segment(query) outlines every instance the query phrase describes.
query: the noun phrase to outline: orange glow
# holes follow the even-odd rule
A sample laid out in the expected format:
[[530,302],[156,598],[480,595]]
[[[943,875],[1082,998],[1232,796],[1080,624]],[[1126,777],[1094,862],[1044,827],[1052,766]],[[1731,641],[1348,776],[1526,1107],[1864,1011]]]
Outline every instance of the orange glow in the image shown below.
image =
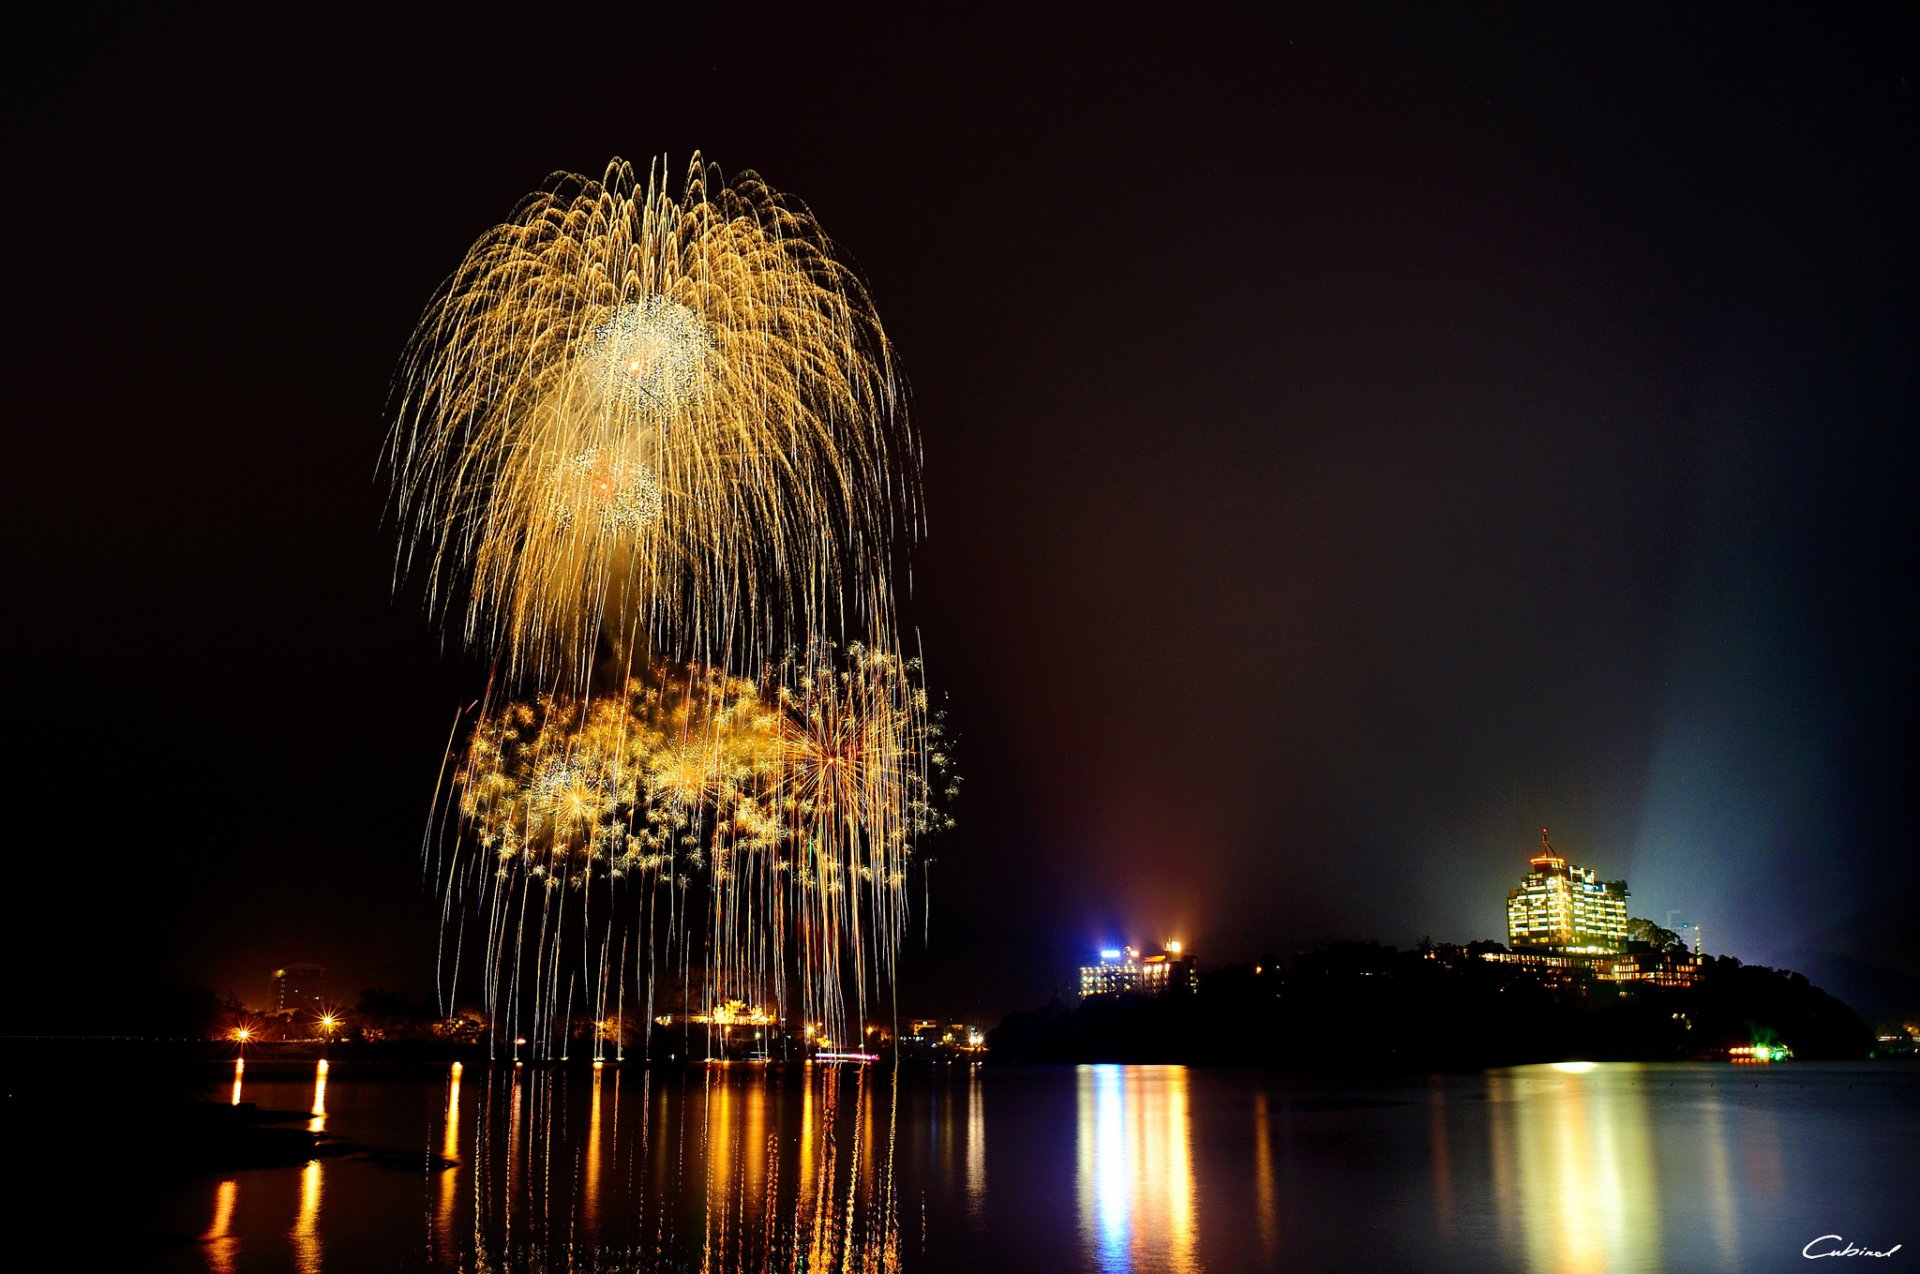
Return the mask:
[[454,1228],[458,1178],[460,1099],[462,1064],[456,1060],[451,1066],[446,1113],[442,1157],[455,1165],[442,1170],[438,1216],[441,1248],[445,1251],[454,1251],[455,1233]]
[[322,1197],[322,1164],[318,1158],[307,1163],[301,1174],[300,1207],[291,1235],[294,1247],[295,1268],[303,1274],[321,1274],[323,1267],[319,1222]]
[[1271,1139],[1270,1117],[1267,1094],[1263,1090],[1255,1095],[1254,1135],[1255,1139],[1255,1183],[1259,1228],[1263,1253],[1268,1264],[1272,1265],[1276,1260],[1279,1232],[1279,1215]]
[[599,1217],[598,1213],[601,1190],[602,1160],[602,1093],[603,1075],[600,1071],[600,1062],[596,1061],[592,1087],[589,1122],[585,1152],[584,1185],[580,1201],[584,1226],[589,1239],[597,1238]]
[[235,1268],[234,1253],[237,1240],[231,1233],[231,1224],[237,1196],[237,1180],[228,1179],[221,1182],[216,1193],[214,1216],[210,1228],[202,1237],[202,1242],[206,1243],[209,1268],[216,1274],[230,1274]]
[[315,1075],[315,1085],[309,1130],[316,1133],[324,1131],[326,1118],[326,1107],[325,1103],[329,1064],[326,1059],[321,1059],[317,1064]]

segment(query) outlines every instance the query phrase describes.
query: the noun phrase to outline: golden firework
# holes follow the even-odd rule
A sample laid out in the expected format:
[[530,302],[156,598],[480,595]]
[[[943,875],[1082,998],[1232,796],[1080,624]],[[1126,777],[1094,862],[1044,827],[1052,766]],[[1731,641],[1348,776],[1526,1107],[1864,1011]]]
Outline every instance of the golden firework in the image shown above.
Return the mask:
[[[463,850],[449,876],[450,890],[477,883],[489,921],[488,991],[497,1022],[510,1032],[542,1037],[563,1007],[562,946],[579,943],[585,963],[581,976],[601,999],[622,994],[627,971],[607,966],[609,950],[660,951],[660,929],[683,932],[699,917],[704,1001],[791,1004],[806,1018],[842,1027],[851,991],[859,1021],[867,995],[887,980],[906,929],[908,868],[917,838],[941,822],[935,786],[945,762],[916,663],[856,646],[842,655],[817,645],[783,661],[762,685],[703,665],[651,669],[617,694],[585,702],[561,695],[507,705],[476,724],[454,787]],[[521,972],[531,954],[532,983]]]
[[912,450],[898,421],[899,392],[887,339],[862,288],[805,210],[747,173],[729,185],[696,155],[677,193],[657,163],[642,182],[629,164],[615,159],[599,181],[567,174],[475,243],[423,316],[404,364],[390,457],[402,543],[399,566],[424,572],[431,607],[461,610],[465,638],[498,654],[510,681],[585,684],[599,646],[725,666],[762,667],[769,650],[851,626],[887,644],[893,618],[889,573],[897,528],[917,516]]

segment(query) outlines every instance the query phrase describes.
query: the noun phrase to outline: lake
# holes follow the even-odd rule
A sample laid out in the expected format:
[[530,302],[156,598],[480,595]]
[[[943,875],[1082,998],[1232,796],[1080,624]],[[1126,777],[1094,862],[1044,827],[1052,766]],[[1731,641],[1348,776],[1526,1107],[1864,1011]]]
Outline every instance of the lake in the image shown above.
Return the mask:
[[169,1270],[907,1270],[1218,1271],[1276,1269],[1619,1271],[1805,1268],[1803,1251],[1909,1246],[1875,1268],[1920,1258],[1920,1068],[1903,1064],[1658,1065],[1562,1063],[1425,1079],[1331,1078],[1164,1067],[948,1068],[904,1074],[831,1067],[563,1070],[468,1065],[462,1070],[256,1062],[218,1076],[220,1098],[291,1111],[333,1140],[337,1152],[301,1166],[174,1177],[136,1156],[103,1160],[83,1185],[149,1237],[153,1266]]

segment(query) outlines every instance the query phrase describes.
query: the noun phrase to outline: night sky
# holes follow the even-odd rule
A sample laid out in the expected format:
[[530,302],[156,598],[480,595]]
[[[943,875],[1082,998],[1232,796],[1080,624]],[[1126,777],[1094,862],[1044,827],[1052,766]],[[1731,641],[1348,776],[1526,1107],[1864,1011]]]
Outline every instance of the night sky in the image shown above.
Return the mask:
[[1546,824],[1569,857],[1631,882],[1633,914],[1702,922],[1709,949],[1764,961],[1829,950],[1920,973],[1911,913],[1920,876],[1907,810],[1915,705],[1916,21],[1910,6],[1676,13],[1593,5],[1387,16],[1354,6],[998,13],[805,21],[753,9],[667,21],[632,5],[619,17],[523,6],[511,18],[354,16],[328,5],[198,16],[61,12],[16,25],[4,42],[6,565],[8,972],[15,999],[89,1000],[174,979],[261,998],[276,963],[325,962],[338,988],[431,989],[438,904],[421,880],[420,839],[449,726],[484,686],[484,662],[443,642],[414,585],[395,590],[380,457],[392,373],[420,309],[469,244],[553,172],[700,151],[805,200],[862,273],[901,355],[925,457],[927,534],[914,552],[910,606],[966,777],[956,831],[931,844],[930,942],[909,955],[901,1009],[988,1017],[1043,1001],[1093,946],[1181,937],[1209,965],[1341,938],[1504,937],[1503,901]]

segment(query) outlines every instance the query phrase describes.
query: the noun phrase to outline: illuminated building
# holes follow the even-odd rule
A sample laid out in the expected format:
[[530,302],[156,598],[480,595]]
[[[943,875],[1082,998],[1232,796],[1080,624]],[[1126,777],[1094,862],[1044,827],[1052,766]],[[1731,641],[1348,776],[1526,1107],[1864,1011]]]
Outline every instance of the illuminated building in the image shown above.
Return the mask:
[[1519,966],[1551,985],[1572,985],[1588,975],[1601,981],[1620,983],[1634,982],[1666,987],[1690,987],[1699,979],[1701,966],[1700,958],[1685,952],[1637,952],[1626,955],[1611,953],[1564,953],[1524,949],[1517,951],[1490,951],[1481,953],[1480,959],[1493,963]]
[[899,1041],[903,1054],[938,1059],[952,1056],[984,1054],[986,1048],[984,1031],[969,1024],[927,1019],[911,1021],[908,1031],[902,1034]]
[[757,1006],[749,1006],[742,1001],[736,999],[727,1001],[713,1008],[709,1013],[692,1015],[690,1019],[694,1023],[716,1025],[729,1028],[737,1026],[765,1027],[774,1025],[778,1019],[770,1012]]
[[274,971],[271,1012],[306,1012],[319,1013],[323,1011],[325,967],[314,964],[291,964]]
[[[784,1044],[788,1036],[780,1020],[773,1012],[737,999],[731,999],[711,1007],[708,1011],[680,1016],[661,1014],[652,1019],[659,1026],[668,1029],[679,1023],[683,1030],[693,1025],[702,1028],[710,1060],[744,1060],[762,1062],[773,1060],[774,1044]],[[814,1025],[806,1025],[805,1033],[812,1044],[816,1033]]]
[[[1543,827],[1540,851],[1530,860],[1530,869],[1522,883],[1507,894],[1507,930],[1511,951],[1482,953],[1486,961],[1523,966],[1548,981],[1567,982],[1588,974],[1603,981],[1651,983],[1658,986],[1687,987],[1697,981],[1702,963],[1698,950],[1652,950],[1643,942],[1629,943],[1628,890],[1626,880],[1600,881],[1592,869],[1571,865],[1554,850]],[[1695,943],[1699,930],[1692,928]]]
[[1148,956],[1131,946],[1101,950],[1099,963],[1080,967],[1080,993],[1082,997],[1133,992],[1154,995],[1174,989],[1191,990],[1198,984],[1193,956],[1183,954],[1181,942],[1169,941],[1162,953]]
[[1702,964],[1700,955],[1684,951],[1637,950],[1623,958],[1604,960],[1601,976],[1616,982],[1644,982],[1659,986],[1691,987],[1699,977]]
[[1507,908],[1509,945],[1517,949],[1543,950],[1566,955],[1620,954],[1627,949],[1627,885],[1624,880],[1600,881],[1592,869],[1571,865],[1552,848],[1543,827],[1540,852],[1530,860],[1530,870],[1519,886],[1508,892]]

